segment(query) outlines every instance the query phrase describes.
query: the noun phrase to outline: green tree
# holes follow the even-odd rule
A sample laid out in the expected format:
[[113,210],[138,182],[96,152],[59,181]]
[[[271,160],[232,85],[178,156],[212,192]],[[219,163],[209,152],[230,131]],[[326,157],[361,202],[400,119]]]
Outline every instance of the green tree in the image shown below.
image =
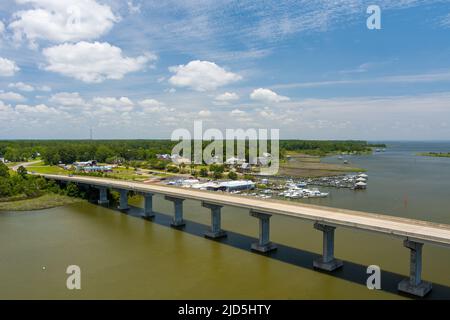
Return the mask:
[[221,173],[223,173],[225,169],[224,166],[224,165],[215,164],[211,164],[209,168],[210,170],[211,171]]
[[9,179],[4,177],[0,177],[0,197],[7,197],[11,195],[11,186],[9,182]]
[[255,181],[255,177],[253,175],[245,174],[244,177],[245,180],[248,180]]
[[178,173],[180,171],[178,167],[173,165],[171,165],[167,167],[167,171],[173,173]]
[[23,178],[26,178],[27,174],[28,173],[26,168],[24,166],[20,166],[17,171],[17,174]]
[[214,179],[221,179],[223,177],[223,173],[222,173],[218,171],[214,171],[213,175]]
[[114,155],[114,152],[108,147],[104,145],[100,145],[97,149],[95,156],[97,161],[102,163],[106,162],[106,160]]
[[237,180],[238,176],[236,172],[232,171],[231,170],[228,174],[228,178],[232,180]]
[[0,177],[9,178],[10,174],[9,176],[9,168],[2,162],[0,162]]
[[199,172],[201,177],[208,177],[208,169],[204,167],[203,166],[200,170],[200,172]]
[[78,187],[74,182],[73,184],[72,182],[68,184],[65,191],[68,196],[73,197],[78,197],[80,196],[80,192]]

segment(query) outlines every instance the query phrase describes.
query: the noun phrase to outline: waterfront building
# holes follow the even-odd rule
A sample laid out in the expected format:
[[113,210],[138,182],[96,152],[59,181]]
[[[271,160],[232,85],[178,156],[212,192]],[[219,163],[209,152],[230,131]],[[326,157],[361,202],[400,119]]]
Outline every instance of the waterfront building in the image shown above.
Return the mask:
[[218,191],[219,190],[229,192],[233,191],[250,190],[254,189],[256,184],[252,181],[248,180],[237,180],[235,181],[228,181],[219,183]]

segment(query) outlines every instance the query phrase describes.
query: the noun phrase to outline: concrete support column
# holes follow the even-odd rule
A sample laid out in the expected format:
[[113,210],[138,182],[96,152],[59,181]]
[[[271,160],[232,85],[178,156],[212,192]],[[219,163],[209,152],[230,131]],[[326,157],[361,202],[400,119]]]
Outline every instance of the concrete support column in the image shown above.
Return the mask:
[[119,210],[124,211],[129,210],[128,201],[128,190],[124,189],[120,189],[119,191],[118,189],[120,196],[120,200],[118,208]]
[[327,271],[332,271],[337,269],[343,266],[343,262],[340,260],[334,258],[334,235],[335,227],[322,224],[318,223],[314,223],[314,228],[318,230],[323,232],[323,254],[321,258],[314,260],[313,264],[314,268],[315,268]]
[[99,187],[99,197],[98,204],[103,205],[108,205],[109,203],[109,201],[107,197],[107,188],[105,187]]
[[407,238],[404,242],[404,246],[410,250],[410,275],[409,279],[405,279],[398,284],[398,290],[409,294],[418,296],[423,297],[432,290],[432,284],[427,282],[422,281],[421,275],[422,271],[422,253],[423,243],[412,241]]
[[165,196],[165,199],[174,203],[174,216],[173,220],[171,224],[172,227],[180,227],[185,226],[185,222],[183,219],[183,203],[184,199],[172,197],[170,196]]
[[270,241],[270,218],[272,215],[270,214],[258,212],[251,210],[250,215],[259,219],[259,239],[258,243],[254,243],[250,246],[252,250],[264,253],[277,249],[277,246]]
[[149,219],[154,217],[155,215],[153,212],[153,194],[147,193],[145,194],[144,195],[144,209],[143,216],[145,219]]
[[202,206],[211,210],[211,229],[203,234],[208,238],[215,239],[225,237],[227,235],[225,231],[221,230],[221,210],[222,206],[219,205],[202,202]]

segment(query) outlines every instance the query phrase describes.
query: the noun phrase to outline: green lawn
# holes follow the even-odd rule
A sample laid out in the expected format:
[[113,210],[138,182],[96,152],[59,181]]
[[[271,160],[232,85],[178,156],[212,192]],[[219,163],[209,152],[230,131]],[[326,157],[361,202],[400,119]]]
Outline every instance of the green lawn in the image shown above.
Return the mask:
[[[135,172],[134,168],[129,168],[119,167],[113,169],[113,172],[107,173],[106,172],[105,177],[110,178],[124,180],[140,181],[144,181],[154,176],[150,174],[146,173],[140,175]],[[70,174],[77,175],[77,173],[72,171],[65,170],[57,166],[44,165],[44,162],[40,162],[26,168],[28,172],[34,172],[42,174],[51,174],[68,175]],[[158,177],[165,174],[158,174]],[[168,176],[167,172],[165,175]]]
[[34,172],[44,174],[61,174],[66,175],[70,173],[70,172],[61,168],[57,166],[52,166],[44,165],[43,162],[42,163],[38,163],[32,166],[30,166],[26,168],[28,172]]
[[11,168],[16,165],[20,163],[18,162],[10,162],[6,164],[7,166]]

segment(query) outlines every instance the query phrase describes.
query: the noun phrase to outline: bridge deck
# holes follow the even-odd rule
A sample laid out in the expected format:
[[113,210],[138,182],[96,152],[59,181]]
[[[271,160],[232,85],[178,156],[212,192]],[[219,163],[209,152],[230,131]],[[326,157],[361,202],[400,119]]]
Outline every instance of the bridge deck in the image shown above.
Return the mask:
[[86,177],[51,175],[40,175],[49,179],[122,189],[133,191],[160,194],[186,199],[205,201],[216,204],[250,209],[260,212],[298,218],[322,223],[333,226],[340,226],[376,232],[409,239],[415,241],[432,243],[445,246],[450,246],[450,225],[440,224],[417,220],[401,218],[391,216],[339,209],[301,204],[284,203],[281,201],[263,200],[214,192],[203,191],[167,186],[145,184],[141,183],[90,177]]

